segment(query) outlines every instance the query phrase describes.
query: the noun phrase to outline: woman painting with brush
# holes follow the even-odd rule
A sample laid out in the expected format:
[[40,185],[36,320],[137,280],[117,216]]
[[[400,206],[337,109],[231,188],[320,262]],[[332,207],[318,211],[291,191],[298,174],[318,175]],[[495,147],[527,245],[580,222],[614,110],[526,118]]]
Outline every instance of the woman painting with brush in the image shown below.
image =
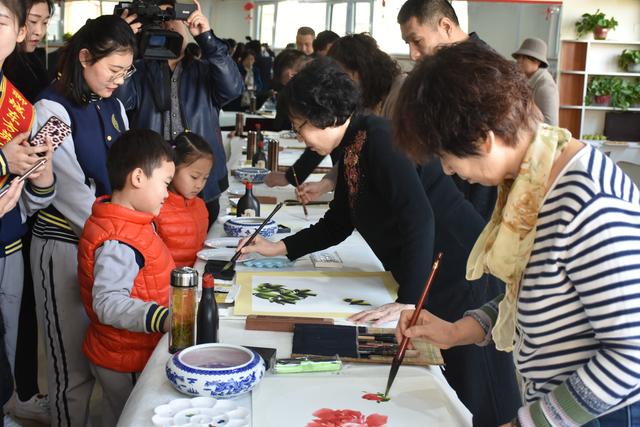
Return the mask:
[[438,155],[447,174],[456,173],[471,182],[499,186],[499,195],[493,216],[476,243],[467,262],[467,279],[474,279],[489,271],[507,284],[505,294],[451,324],[423,310],[415,327],[407,328],[412,311],[403,311],[396,335],[425,338],[442,348],[473,344],[485,345],[492,339],[500,350],[514,351],[516,366],[523,378],[524,404],[510,425],[535,426],[640,426],[640,309],[640,190],[606,155],[572,138],[567,130],[546,125],[517,66],[475,42],[465,42],[442,50],[419,64],[405,82],[395,114],[396,139],[415,160],[421,161]]
[[[291,261],[306,254],[336,245],[346,239],[356,228],[400,285],[395,313],[417,301],[426,280],[433,255],[433,220],[431,208],[420,183],[415,165],[403,154],[392,148],[389,123],[380,117],[356,114],[359,92],[351,79],[333,60],[322,58],[311,62],[291,80],[280,94],[294,128],[310,149],[324,156],[338,153],[339,170],[334,199],[325,215],[317,224],[275,243],[258,237],[253,244],[243,249],[243,253],[257,252],[267,256],[286,255]],[[392,320],[382,316],[380,323]]]
[[[434,248],[445,253],[442,269],[434,284],[426,306],[445,318],[453,321],[463,314],[465,310],[477,307],[500,293],[496,283],[489,284],[486,276],[471,285],[454,267],[464,261],[484,222],[472,205],[466,202],[449,177],[443,174],[439,166],[432,163],[423,166],[420,179],[416,171],[416,165],[394,149],[389,124],[381,117],[359,115],[355,111],[358,94],[353,81],[330,60],[312,63],[294,77],[283,93],[294,128],[303,135],[308,148],[325,155],[331,152],[339,158],[335,196],[326,215],[315,225],[277,243],[259,239],[243,252],[258,252],[267,256],[286,255],[291,259],[338,244],[345,239],[357,228],[386,268],[391,271],[400,286],[398,301],[358,313],[349,319],[355,322],[373,322],[377,324],[397,320],[401,311],[416,303],[425,283],[434,254]],[[520,405],[511,358],[492,347],[467,346],[442,352],[446,365],[445,377],[462,401],[474,415],[474,426],[494,425],[511,419]]]

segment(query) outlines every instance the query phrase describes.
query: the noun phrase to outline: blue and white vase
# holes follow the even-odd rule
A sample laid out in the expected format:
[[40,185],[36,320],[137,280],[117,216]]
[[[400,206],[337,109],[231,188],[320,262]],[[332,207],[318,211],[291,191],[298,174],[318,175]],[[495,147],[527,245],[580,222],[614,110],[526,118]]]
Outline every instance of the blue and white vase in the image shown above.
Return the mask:
[[210,396],[220,398],[230,398],[250,391],[263,378],[265,371],[265,365],[260,355],[253,351],[244,347],[228,344],[213,343],[193,346],[176,353],[167,361],[166,370],[167,377],[176,389],[182,393],[194,396]]

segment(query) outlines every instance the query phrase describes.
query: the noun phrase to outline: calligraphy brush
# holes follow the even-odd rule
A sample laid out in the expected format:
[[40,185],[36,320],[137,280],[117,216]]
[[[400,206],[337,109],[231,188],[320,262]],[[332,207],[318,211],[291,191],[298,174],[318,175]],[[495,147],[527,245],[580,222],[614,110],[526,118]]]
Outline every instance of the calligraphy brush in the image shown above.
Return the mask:
[[224,266],[220,271],[225,271],[232,267],[233,263],[241,256],[241,250],[252,242],[262,229],[271,219],[275,214],[285,203],[281,202],[276,205],[274,209],[270,214],[260,225],[244,244],[240,247],[229,261]]
[[[433,264],[431,271],[426,282],[425,287],[418,302],[416,303],[415,310],[407,328],[413,327],[417,322],[420,312],[426,300],[429,290],[436,275],[439,269],[443,254],[442,252],[439,252]],[[388,395],[391,387],[394,381],[400,366],[404,358],[407,347],[410,339],[408,337],[404,336],[400,345],[393,359],[384,395],[385,399]]]
[[[293,174],[294,180],[296,187],[297,190],[299,191],[300,184],[296,174],[295,167],[293,166],[291,167]],[[308,216],[308,210],[305,203],[301,201],[301,202],[305,216],[306,219]]]

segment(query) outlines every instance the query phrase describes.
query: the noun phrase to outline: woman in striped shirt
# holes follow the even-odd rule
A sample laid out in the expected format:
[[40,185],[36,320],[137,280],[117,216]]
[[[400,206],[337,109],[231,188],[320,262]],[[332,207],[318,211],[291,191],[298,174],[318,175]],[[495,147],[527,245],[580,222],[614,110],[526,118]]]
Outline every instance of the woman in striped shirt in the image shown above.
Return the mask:
[[417,65],[404,84],[394,116],[395,139],[415,160],[422,161],[433,155],[440,157],[444,170],[472,182],[499,186],[499,195],[494,214],[472,250],[467,265],[467,279],[473,279],[487,271],[507,283],[505,294],[451,324],[423,310],[415,327],[407,328],[412,311],[404,311],[398,326],[398,336],[422,337],[443,348],[494,341],[499,349],[513,351],[517,369],[522,376],[524,405],[510,425],[535,426],[640,426],[640,326],[640,190],[607,156],[571,137],[568,131],[542,124],[542,115],[534,104],[524,76],[517,67],[486,47],[470,41],[446,48]]

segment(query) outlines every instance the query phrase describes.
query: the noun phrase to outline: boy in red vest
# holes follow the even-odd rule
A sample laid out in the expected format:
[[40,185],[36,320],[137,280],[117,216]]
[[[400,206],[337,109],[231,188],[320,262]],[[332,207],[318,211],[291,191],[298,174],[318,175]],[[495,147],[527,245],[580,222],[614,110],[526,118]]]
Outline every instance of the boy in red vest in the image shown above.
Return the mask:
[[174,174],[173,151],[160,135],[150,130],[134,130],[123,133],[108,151],[107,167],[113,194],[97,198],[85,226],[78,246],[78,276],[81,288],[81,296],[90,321],[82,348],[90,362],[92,371],[103,388],[103,425],[115,425],[137,378],[162,335],[167,329],[169,282],[174,263],[169,251],[155,230],[152,222],[168,196],[167,188]]

